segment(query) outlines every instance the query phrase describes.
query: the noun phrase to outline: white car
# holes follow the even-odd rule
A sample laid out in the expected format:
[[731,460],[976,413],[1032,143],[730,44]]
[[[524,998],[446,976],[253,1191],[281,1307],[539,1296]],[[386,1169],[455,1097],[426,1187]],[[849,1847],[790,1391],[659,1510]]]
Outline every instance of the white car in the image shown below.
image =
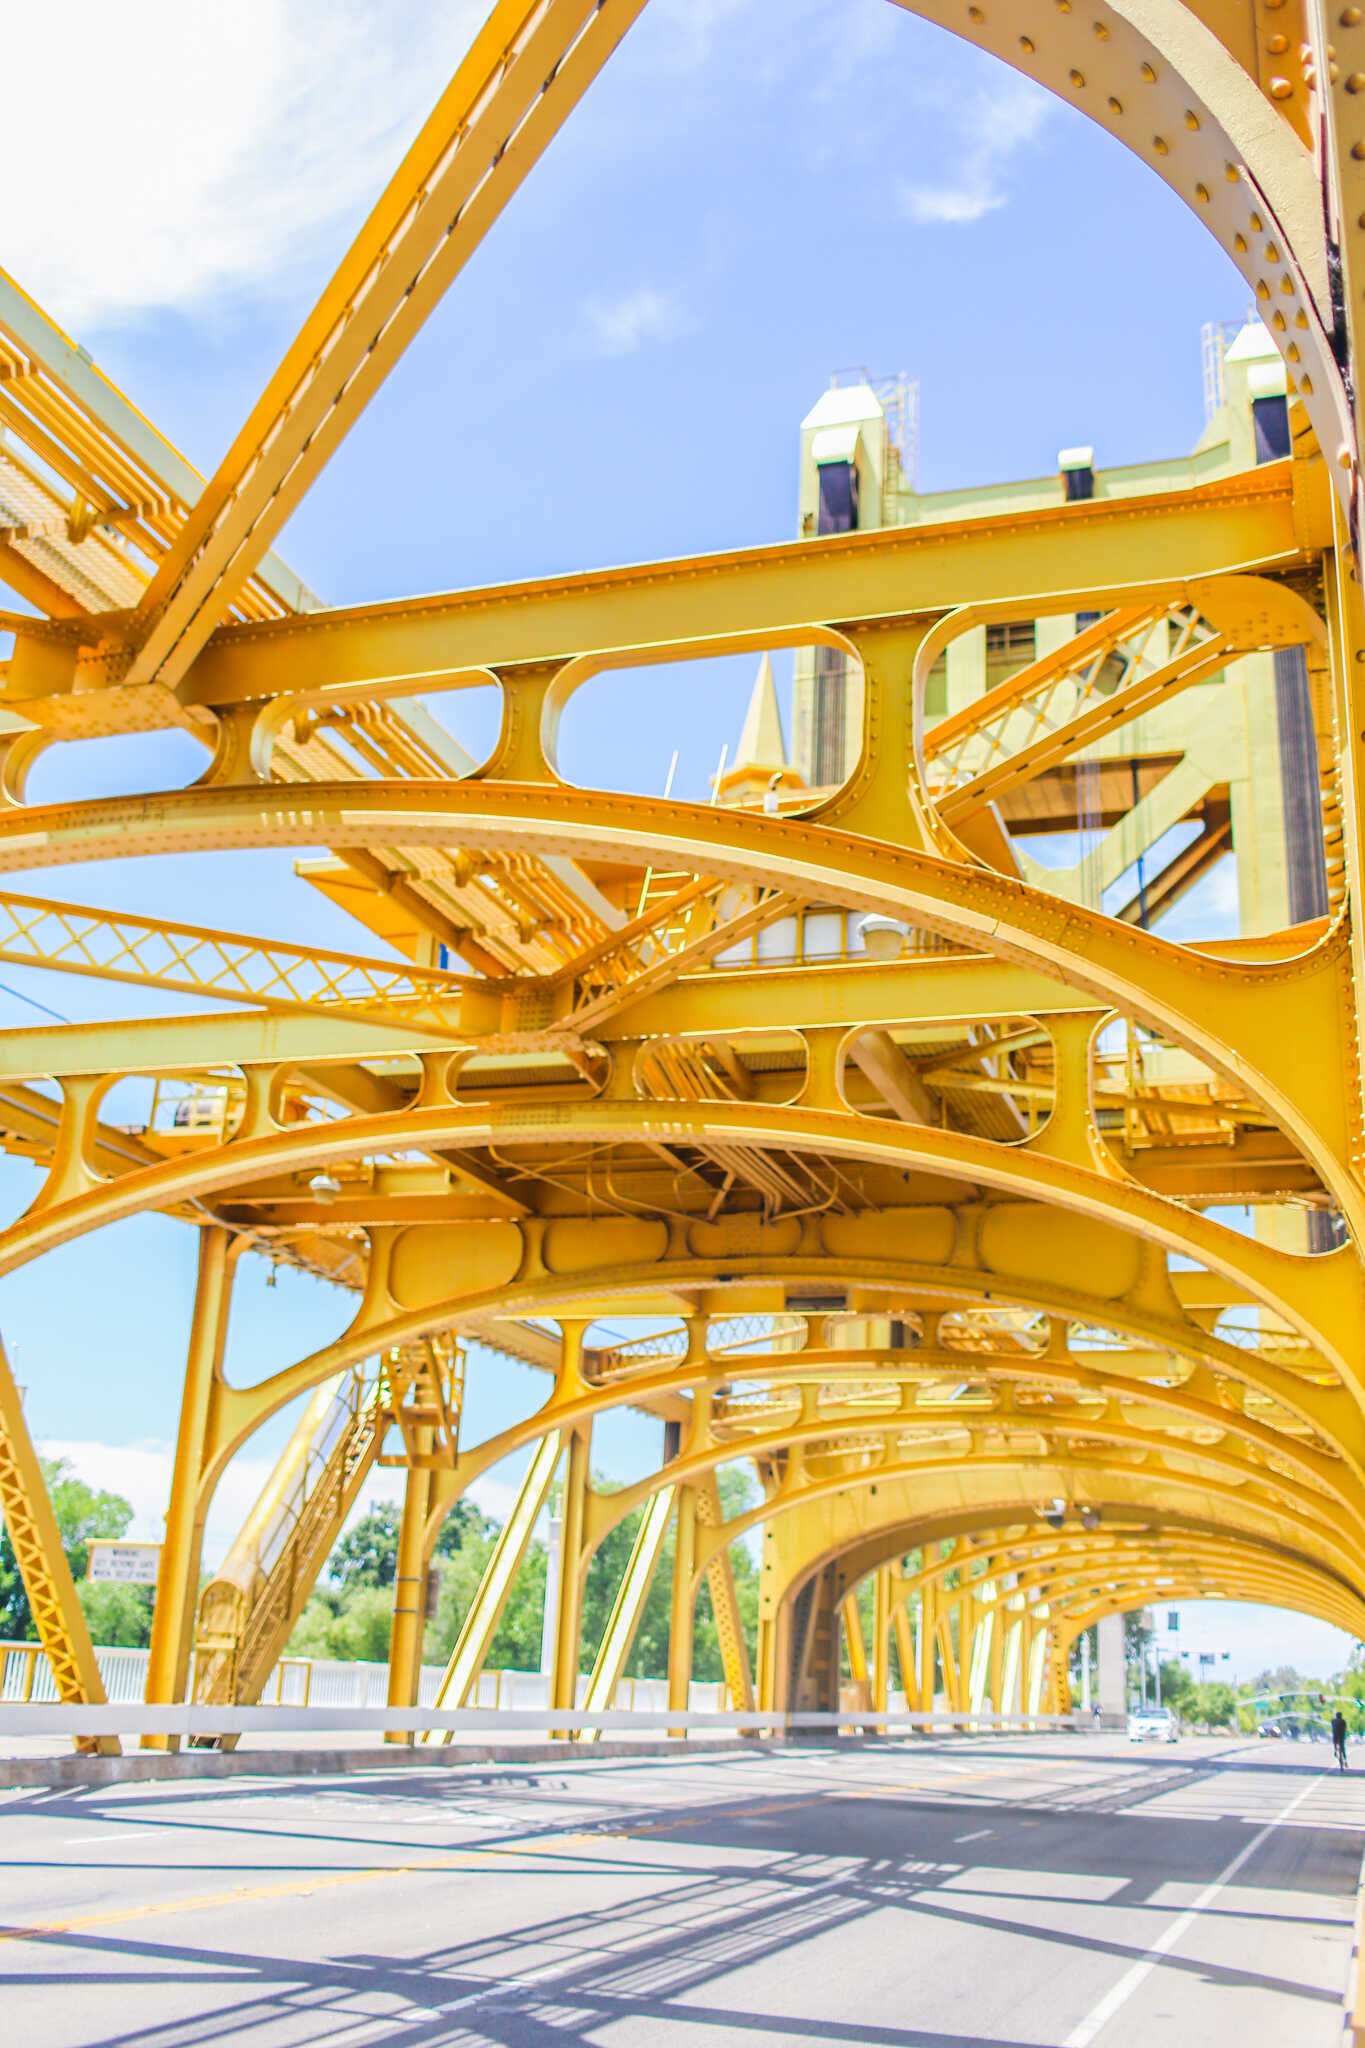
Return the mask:
[[1130,1742],[1156,1741],[1169,1743],[1178,1740],[1178,1724],[1169,1709],[1163,1706],[1149,1706],[1130,1712],[1127,1725],[1128,1738]]

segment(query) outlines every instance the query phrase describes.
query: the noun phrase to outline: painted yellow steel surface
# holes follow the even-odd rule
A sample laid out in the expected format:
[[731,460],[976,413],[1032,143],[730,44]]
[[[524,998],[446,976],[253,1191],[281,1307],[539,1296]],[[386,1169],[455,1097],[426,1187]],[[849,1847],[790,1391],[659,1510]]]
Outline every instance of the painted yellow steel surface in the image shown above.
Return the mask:
[[[1236,260],[1256,297],[1196,471],[1020,485],[1005,508],[883,494],[878,524],[780,545],[370,606],[321,609],[267,546],[640,9],[631,0],[503,0],[207,486],[15,289],[0,290],[0,371],[9,464],[38,523],[0,538],[0,576],[24,602],[0,676],[0,875],[170,854],[300,848],[300,875],[360,928],[354,953],[165,919],[10,891],[0,894],[0,959],[226,1008],[34,1026],[0,1043],[0,1142],[39,1169],[32,1204],[0,1234],[0,1274],[148,1211],[199,1229],[201,1252],[152,1649],[151,1699],[256,1697],[371,1463],[407,1466],[389,1699],[415,1701],[431,1550],[455,1501],[508,1457],[530,1462],[440,1692],[467,1702],[561,1464],[562,1549],[546,1636],[552,1706],[575,1704],[587,1567],[608,1533],[636,1515],[632,1556],[589,1689],[595,1702],[615,1689],[673,1517],[669,1710],[686,1706],[697,1594],[708,1586],[732,1702],[827,1708],[883,1708],[894,1669],[912,1707],[1031,1714],[1065,1709],[1070,1646],[1102,1614],[1160,1599],[1226,1597],[1291,1606],[1365,1635],[1365,1109],[1359,377],[1365,91],[1344,47],[1365,31],[1312,0],[1270,16],[1250,5],[912,6],[1057,91],[1151,163]],[[562,770],[557,728],[574,695],[604,670],[636,672],[642,720],[659,663],[804,649],[837,711],[847,772],[823,777],[742,749],[707,804],[573,785]],[[242,1386],[223,1370],[231,1290],[243,1256],[298,1266],[352,1291],[355,1313],[339,1338]],[[50,745],[175,725],[203,743],[204,773],[191,787],[51,806],[26,801],[28,773]],[[31,1454],[3,1463],[3,1501],[70,1696],[96,1696],[85,1625],[53,1562]],[[228,1461],[273,1414],[305,1394],[311,1404],[224,1568],[199,1596],[205,1516]],[[463,1344],[470,1375],[500,1351],[544,1375],[539,1407],[480,1441],[461,1436]],[[595,1419],[628,1406],[660,1422],[659,1468],[610,1491],[591,1470]],[[1149,929],[1221,860],[1237,864],[1242,928],[1196,944]],[[467,689],[499,690],[500,733],[482,762],[451,740]],[[764,1549],[757,1641],[745,1642],[730,1558],[741,1540]],[[746,734],[770,734],[760,682]]]

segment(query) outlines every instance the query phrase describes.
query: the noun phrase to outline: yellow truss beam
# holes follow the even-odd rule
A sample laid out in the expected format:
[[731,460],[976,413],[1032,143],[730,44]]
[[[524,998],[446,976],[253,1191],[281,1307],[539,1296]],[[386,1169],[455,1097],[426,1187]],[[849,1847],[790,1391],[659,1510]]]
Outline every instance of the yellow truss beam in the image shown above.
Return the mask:
[[[500,1532],[480,1585],[467,1613],[433,1703],[439,1708],[459,1708],[469,1703],[507,1599],[549,1493],[562,1446],[562,1432],[552,1429],[538,1444],[512,1508]],[[448,1742],[451,1735],[427,1731],[422,1740]]]
[[0,896],[0,960],[122,984],[256,1005],[274,1014],[325,1012],[366,1022],[388,1019],[421,1034],[423,1027],[440,1029],[462,986],[460,978],[442,971],[224,932],[207,927],[104,910],[79,904],[8,893]]
[[[86,1623],[63,1548],[40,1465],[27,1428],[21,1397],[6,1355],[0,1347],[0,1506],[41,1643],[50,1663],[59,1698],[68,1704],[103,1705],[105,1694]],[[76,1739],[76,1747],[106,1754],[120,1753],[119,1739],[107,1736]]]
[[[1258,567],[1289,568],[1331,539],[1319,510],[1296,514],[1296,494],[1310,487],[1287,460],[1192,488],[1034,513],[1027,522],[1003,514],[803,541],[379,606],[358,607],[254,626],[220,628],[188,673],[181,692],[187,704],[217,708],[273,700],[284,672],[293,696],[329,701],[352,695],[408,694],[418,687],[480,683],[517,666],[575,661],[556,699],[603,667],[828,638],[815,622],[839,625],[938,615],[973,603],[1018,603],[1021,591],[1047,591],[1057,608],[1122,602],[1134,579],[1133,524],[1142,524],[1141,584],[1169,585]],[[80,629],[54,625],[21,638],[10,665],[13,699],[67,689]]]
[[[1326,198],[1340,238],[1344,302],[1331,299],[1311,70],[1300,54],[1272,73],[1253,10],[1106,4],[1102,24],[1050,8],[918,8],[1056,89],[1150,159],[1241,264],[1290,368],[1292,459],[1185,488],[300,617],[266,617],[303,600],[265,580],[264,549],[637,12],[640,0],[502,0],[209,486],[163,488],[169,451],[93,383],[0,287],[0,413],[22,443],[0,457],[32,516],[0,561],[52,620],[16,619],[3,700],[32,725],[5,739],[0,873],[148,852],[328,844],[362,881],[376,928],[455,942],[481,974],[463,978],[11,895],[0,899],[0,958],[246,1005],[266,1014],[23,1033],[5,1051],[4,1142],[49,1164],[35,1202],[0,1239],[0,1271],[139,1212],[223,1215],[279,1247],[308,1230],[318,1266],[346,1258],[362,1297],[346,1337],[247,1390],[221,1374],[230,1267],[242,1239],[206,1224],[148,1696],[182,1694],[203,1516],[224,1461],[272,1409],[385,1342],[549,1312],[566,1333],[546,1408],[467,1455],[415,1412],[404,1453],[431,1480],[405,1514],[405,1578],[447,1503],[495,1458],[536,1439],[528,1478],[461,1635],[441,1697],[466,1700],[567,1440],[565,1561],[554,1619],[553,1705],[573,1705],[586,1561],[623,1512],[646,1518],[592,1686],[609,1698],[677,1494],[670,1703],[685,1699],[696,1588],[709,1578],[736,1702],[750,1690],[727,1559],[734,1539],[765,1525],[762,1695],[827,1686],[841,1604],[857,1671],[885,1694],[895,1545],[957,1541],[922,1572],[918,1692],[932,1698],[938,1658],[954,1705],[1065,1699],[1065,1649],[1085,1618],[1166,1586],[1281,1598],[1355,1628],[1365,1619],[1365,1395],[1357,1337],[1365,1314],[1360,742],[1352,706],[1365,625],[1351,552],[1363,499],[1352,396],[1360,278],[1357,71],[1326,65]],[[991,806],[1245,652],[1304,647],[1328,800],[1333,919],[1239,945],[1183,949],[1021,882]],[[862,664],[862,746],[847,786],[757,808],[677,804],[564,785],[555,724],[575,691],[604,668],[815,643]],[[24,808],[24,770],[45,740],[177,723],[217,739],[202,785],[142,799]],[[1101,609],[1110,616],[925,734],[927,673],[954,636],[978,624]],[[98,1122],[104,1089],[123,1072],[199,1073],[241,1064],[241,1124],[197,1133],[173,1159]],[[710,965],[728,946],[806,911],[879,912],[908,928],[900,962],[734,974]],[[605,1499],[589,1482],[593,1417],[641,1401],[682,1429],[667,1470]],[[1348,1242],[1312,1259],[1197,1212],[1234,1187],[1337,1212]],[[503,692],[502,734],[481,773],[400,701],[495,680]],[[677,1348],[582,1353],[585,1325],[619,1303],[686,1318]],[[1161,1034],[1162,1079],[1119,1078],[1095,1038],[1109,1012]],[[1027,1533],[1048,1497],[1089,1502],[1104,1532],[1080,1550]],[[720,1302],[784,1321],[770,1348],[712,1345]],[[1175,617],[1177,646],[1110,685],[1103,658]],[[762,1504],[723,1523],[715,1472],[741,1458],[761,1474]],[[851,1595],[874,1571],[878,1625],[869,1668]],[[286,1126],[297,1076],[341,1114]],[[1338,32],[1318,0],[1292,0],[1306,46]],[[838,1304],[825,1331],[792,1310],[816,1283]],[[1248,1310],[1242,1354],[1210,1326],[1229,1305]],[[989,1074],[961,1050],[964,1026],[1008,1060]],[[1106,1353],[1066,1328],[1082,1319],[1129,1341]],[[11,1458],[10,1488],[32,1520],[36,1478]],[[402,1054],[421,1063],[418,1087],[378,1069]],[[804,1640],[792,1642],[791,1599],[807,1588]],[[1329,633],[1301,594],[1325,584]],[[495,912],[460,923],[486,888]],[[841,1345],[838,1315],[869,1322]]]
[[[676,1489],[664,1485],[648,1500],[598,1648],[583,1703],[586,1711],[601,1712],[611,1708],[636,1635],[673,1511]],[[594,1741],[600,1731],[585,1731],[585,1740]]]
[[627,30],[644,0],[498,0],[469,52],[179,533],[135,613],[127,683],[177,682],[280,529]]

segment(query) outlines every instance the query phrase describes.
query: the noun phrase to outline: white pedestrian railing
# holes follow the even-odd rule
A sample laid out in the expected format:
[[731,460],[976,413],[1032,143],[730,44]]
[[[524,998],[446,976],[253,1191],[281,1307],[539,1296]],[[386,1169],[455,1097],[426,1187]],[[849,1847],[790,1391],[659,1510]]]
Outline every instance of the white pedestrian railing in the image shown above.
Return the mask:
[[[262,1690],[261,1705],[326,1709],[379,1709],[387,1704],[388,1666],[378,1661],[281,1658]],[[58,1695],[49,1660],[40,1643],[0,1643],[0,1705],[57,1703]],[[471,1708],[504,1710],[548,1707],[548,1681],[542,1673],[495,1670],[482,1672]],[[145,1648],[97,1647],[95,1654],[108,1701],[120,1705],[144,1704],[149,1653]],[[662,1711],[668,1706],[666,1680],[626,1678],[617,1686],[616,1705],[621,1710]],[[688,1705],[696,1712],[720,1712],[728,1704],[724,1683],[692,1681]],[[434,1703],[444,1666],[428,1665],[421,1670],[418,1705],[429,1709]],[[586,1674],[579,1679],[580,1701],[587,1690]]]
[[[0,1642],[0,1703],[24,1702],[45,1703],[56,1702],[59,1696],[48,1656],[40,1644]],[[95,1651],[107,1699],[115,1703],[141,1704],[144,1700],[148,1659],[147,1649],[107,1647]]]
[[148,1706],[144,1703],[148,1653],[145,1649],[97,1647],[96,1656],[109,1704],[100,1708],[61,1705],[46,1654],[39,1644],[0,1642],[0,1735],[207,1735],[447,1730],[459,1734],[527,1734],[586,1729],[642,1733],[685,1729],[712,1734],[810,1729],[1032,1730],[1089,1725],[1089,1717],[1074,1716],[906,1711],[905,1694],[893,1691],[885,1714],[854,1704],[831,1713],[733,1713],[723,1682],[692,1681],[686,1711],[669,1710],[665,1679],[622,1679],[612,1709],[593,1713],[582,1710],[589,1679],[579,1676],[577,1710],[552,1709],[544,1673],[486,1670],[468,1707],[457,1711],[433,1710],[443,1666],[423,1666],[416,1708],[390,1709],[387,1705],[388,1666],[378,1661],[282,1659],[272,1672],[258,1706]]

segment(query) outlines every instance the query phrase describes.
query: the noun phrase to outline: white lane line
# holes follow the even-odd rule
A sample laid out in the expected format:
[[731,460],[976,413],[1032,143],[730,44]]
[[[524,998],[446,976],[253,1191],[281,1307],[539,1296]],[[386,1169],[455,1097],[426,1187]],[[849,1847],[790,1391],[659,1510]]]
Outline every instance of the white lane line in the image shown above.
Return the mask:
[[77,1846],[93,1844],[111,1845],[123,1842],[138,1842],[179,1833],[180,1829],[168,1827],[156,1830],[143,1829],[117,1834],[106,1833],[62,1840],[58,1846]]
[[[434,2006],[412,2005],[394,2014],[380,2016],[360,2022],[358,2031],[386,2032],[411,2028],[443,2019],[448,2015],[475,2006],[495,2003],[504,1998],[532,1992],[553,1980],[554,1972],[524,1979],[490,1979],[459,1998]],[[335,2033],[327,2037],[334,2040],[342,2037]],[[358,2029],[344,2029],[348,2035]]]
[[456,2000],[445,2003],[435,2010],[440,2014],[452,2013],[476,2004],[486,2003],[510,1994],[531,1991],[547,1980],[543,1978],[510,1979],[496,1980],[481,1988]]
[[958,1836],[954,1839],[956,1844],[961,1844],[988,1837],[995,1831],[985,1828]]
[[1276,1816],[1254,1836],[1203,1891],[1067,2036],[1061,2048],[1089,2048],[1109,2021],[1121,2010],[1148,1976],[1185,1935],[1199,1914],[1206,1909],[1279,1826],[1283,1825],[1308,1796],[1324,1781],[1321,1775],[1300,1790]]

